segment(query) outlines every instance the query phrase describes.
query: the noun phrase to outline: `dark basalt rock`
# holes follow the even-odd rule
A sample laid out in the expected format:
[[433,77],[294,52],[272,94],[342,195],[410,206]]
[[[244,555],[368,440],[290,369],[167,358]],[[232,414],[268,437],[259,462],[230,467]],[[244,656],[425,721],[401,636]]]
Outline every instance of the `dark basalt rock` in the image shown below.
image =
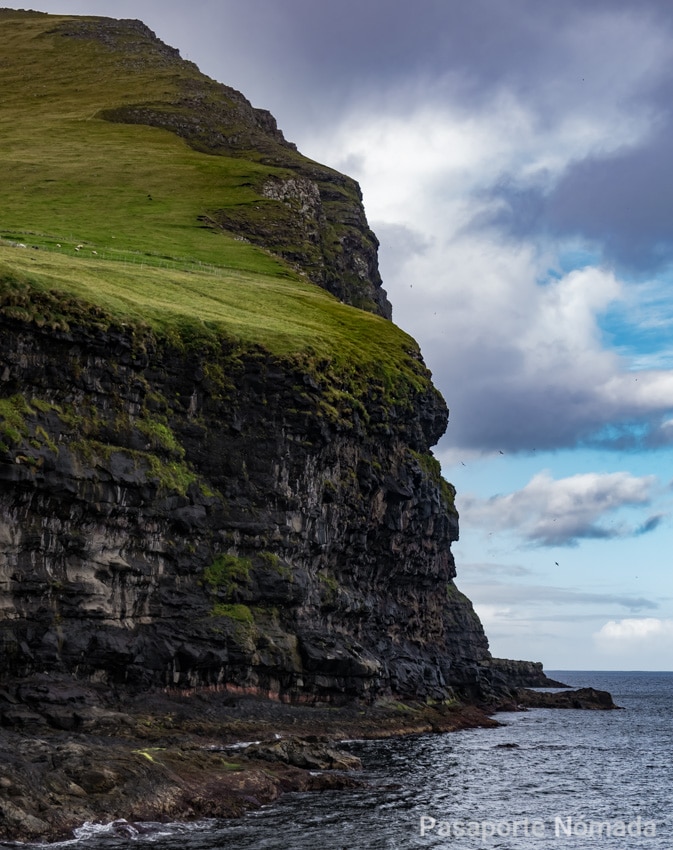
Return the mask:
[[290,737],[278,740],[249,745],[241,751],[241,755],[247,758],[283,763],[310,770],[358,770],[363,767],[360,759],[334,747],[326,740]]
[[516,698],[518,706],[528,708],[555,708],[593,710],[613,710],[621,708],[614,703],[610,692],[589,688],[580,689],[557,692],[546,692],[523,689],[517,691]]
[[506,687],[521,688],[564,688],[568,686],[547,676],[544,672],[542,663],[538,662],[494,658],[490,658],[485,662],[492,674],[494,681],[499,682]]
[[[295,741],[287,746],[287,758],[273,758],[260,747],[259,758],[208,750],[193,743],[181,748],[167,744],[152,746],[135,741],[89,737],[71,738],[50,734],[35,737],[0,732],[0,840],[21,841],[71,839],[73,830],[86,822],[111,824],[110,833],[128,838],[152,828],[147,822],[233,817],[273,801],[287,791],[337,790],[362,786],[361,780],[342,771],[359,767],[355,759],[324,744]],[[295,765],[302,761],[311,768]]]
[[225,345],[209,357],[210,372],[225,376],[215,385],[197,354],[173,350],[155,341],[73,324],[67,332],[51,331],[4,319],[0,347],[0,392],[15,405],[18,427],[0,450],[0,644],[0,674],[4,677],[31,677],[45,670],[127,689],[233,687],[290,700],[370,700],[386,694],[441,699],[460,693],[485,696],[489,690],[488,644],[470,603],[453,585],[455,569],[450,547],[459,530],[452,490],[424,459],[447,419],[446,405],[430,385],[403,409],[392,409],[364,390],[368,421],[357,421],[350,410],[324,415],[324,387],[298,365]]

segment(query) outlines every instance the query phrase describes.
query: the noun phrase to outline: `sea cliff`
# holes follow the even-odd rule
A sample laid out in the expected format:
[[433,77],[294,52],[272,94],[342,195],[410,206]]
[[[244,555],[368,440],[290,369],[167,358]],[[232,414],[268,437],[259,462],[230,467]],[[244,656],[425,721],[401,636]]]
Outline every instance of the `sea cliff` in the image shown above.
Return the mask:
[[430,384],[391,405],[369,384],[358,395],[334,385],[338,380],[262,352],[223,345],[210,353],[178,351],[118,330],[68,325],[68,330],[42,329],[4,315],[0,356],[4,437],[0,459],[0,520],[2,600],[2,675],[22,677],[46,670],[71,673],[79,679],[137,688],[193,688],[219,686],[294,700],[390,696],[443,699],[458,690],[476,693],[489,647],[472,605],[454,586],[455,569],[449,546],[459,533],[452,488],[443,481],[429,450],[444,428],[447,409]]
[[[7,129],[2,159],[0,254],[0,744],[0,839],[54,838],[87,819],[200,817],[234,814],[288,790],[346,786],[352,781],[332,773],[313,779],[306,768],[350,766],[323,741],[256,750],[244,764],[217,749],[238,739],[289,733],[331,736],[437,731],[492,722],[476,706],[494,707],[522,684],[545,684],[539,666],[492,660],[481,622],[457,585],[451,546],[459,534],[454,492],[430,451],[447,427],[448,412],[414,341],[395,326],[378,271],[376,238],[368,226],[356,182],[302,156],[281,134],[274,119],[233,90],[206,77],[138,22],[0,10],[0,88]],[[15,87],[18,77],[31,97],[29,109]],[[269,753],[282,766],[269,773]]]
[[[304,158],[285,140],[269,113],[253,108],[241,94],[206,77],[139,22],[2,11],[0,23],[7,38],[7,66],[30,67],[37,89],[77,50],[82,52],[65,85],[45,96],[58,106],[69,101],[69,82],[95,112],[95,133],[137,164],[118,185],[97,159],[98,178],[81,187],[64,182],[92,128],[45,116],[73,138],[37,179],[39,187],[56,182],[71,202],[67,224],[82,236],[56,243],[65,212],[34,203],[33,215],[54,232],[23,232],[23,243],[6,237],[0,281],[0,415],[0,501],[1,673],[20,678],[47,670],[134,689],[223,687],[293,701],[397,696],[435,699],[488,692],[488,644],[470,603],[456,588],[451,545],[459,532],[453,492],[430,451],[446,428],[448,413],[414,342],[392,324],[359,189],[352,179]],[[170,214],[150,192],[132,224],[123,217],[126,185],[145,174],[146,145],[162,144],[166,192],[181,168],[191,168],[194,209],[174,238],[188,225],[213,262],[207,268],[176,252],[165,265],[152,251]],[[104,234],[114,249],[91,239],[87,184],[108,183],[107,206],[118,227]],[[132,226],[147,234],[139,268],[128,264]],[[40,115],[16,109],[16,131],[39,126]],[[5,189],[8,220],[25,216],[11,187]],[[197,184],[198,170],[215,168],[216,186]]]

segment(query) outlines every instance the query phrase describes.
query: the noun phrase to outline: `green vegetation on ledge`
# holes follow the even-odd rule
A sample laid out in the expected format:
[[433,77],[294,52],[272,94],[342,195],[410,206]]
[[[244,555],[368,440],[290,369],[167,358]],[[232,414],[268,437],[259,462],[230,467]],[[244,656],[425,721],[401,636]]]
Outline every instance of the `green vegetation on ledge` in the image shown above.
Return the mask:
[[204,578],[214,592],[221,590],[227,592],[233,587],[245,583],[249,580],[252,565],[249,559],[227,554],[221,554],[215,560],[204,572]]

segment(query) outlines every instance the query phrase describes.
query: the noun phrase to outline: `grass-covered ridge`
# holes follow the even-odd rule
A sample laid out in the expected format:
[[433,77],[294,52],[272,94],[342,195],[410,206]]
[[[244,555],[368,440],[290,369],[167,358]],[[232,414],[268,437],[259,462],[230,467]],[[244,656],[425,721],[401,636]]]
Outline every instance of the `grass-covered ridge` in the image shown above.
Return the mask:
[[188,63],[173,65],[118,52],[124,45],[69,36],[69,22],[82,20],[61,16],[33,15],[5,10],[0,15],[0,108],[3,142],[0,154],[3,178],[0,182],[0,235],[11,240],[73,251],[80,244],[116,255],[138,254],[264,273],[279,273],[282,265],[254,246],[204,228],[197,218],[210,208],[253,203],[259,196],[253,187],[275,169],[247,158],[201,155],[174,133],[148,126],[115,124],[97,117],[106,110],[146,100],[178,100],[190,77],[200,79],[199,71]]
[[[203,226],[211,211],[253,210],[261,203],[282,203],[260,195],[268,180],[287,180],[295,168],[312,166],[264,126],[254,127],[244,104],[226,101],[235,125],[239,115],[252,143],[258,136],[266,141],[251,152],[197,151],[185,129],[110,122],[102,116],[154,102],[173,117],[204,106],[190,102],[218,94],[193,64],[183,62],[171,48],[147,50],[140,34],[96,19],[0,10],[0,110],[3,138],[0,155],[0,307],[6,316],[56,328],[77,322],[135,326],[175,345],[204,346],[224,337],[284,357],[295,356],[318,369],[352,375],[354,384],[378,386],[393,399],[426,389],[430,381],[413,340],[386,320],[346,305],[313,284],[279,256],[225,229]],[[335,185],[334,203],[342,204],[350,189]]]
[[357,383],[381,384],[394,396],[404,396],[409,389],[421,390],[429,378],[419,359],[416,342],[389,321],[343,304],[318,287],[301,279],[214,268],[208,271],[176,269],[82,257],[72,258],[51,252],[0,246],[0,310],[5,316],[65,330],[73,324],[96,324],[105,329],[113,322],[146,330],[176,346],[205,348],[223,337],[234,340],[243,347],[261,347],[278,357],[297,356],[310,368],[350,373]]

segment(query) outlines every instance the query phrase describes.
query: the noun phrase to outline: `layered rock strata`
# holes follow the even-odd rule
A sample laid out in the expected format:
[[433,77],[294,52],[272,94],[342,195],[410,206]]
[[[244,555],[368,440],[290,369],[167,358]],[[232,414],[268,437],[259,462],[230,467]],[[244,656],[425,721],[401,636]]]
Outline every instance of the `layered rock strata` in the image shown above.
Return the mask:
[[446,427],[447,407],[429,383],[418,396],[392,406],[382,403],[373,389],[358,400],[345,393],[335,402],[333,378],[321,380],[298,363],[224,343],[205,360],[198,352],[177,351],[120,327],[73,326],[68,331],[48,330],[7,318],[1,323],[0,380],[5,415],[0,450],[0,671],[3,676],[24,676],[45,670],[69,672],[81,679],[140,688],[237,688],[289,699],[341,699],[393,694],[444,699],[455,689],[477,693],[486,679],[487,640],[471,605],[453,584],[455,571],[450,545],[459,533],[452,488],[443,481],[429,449]]

